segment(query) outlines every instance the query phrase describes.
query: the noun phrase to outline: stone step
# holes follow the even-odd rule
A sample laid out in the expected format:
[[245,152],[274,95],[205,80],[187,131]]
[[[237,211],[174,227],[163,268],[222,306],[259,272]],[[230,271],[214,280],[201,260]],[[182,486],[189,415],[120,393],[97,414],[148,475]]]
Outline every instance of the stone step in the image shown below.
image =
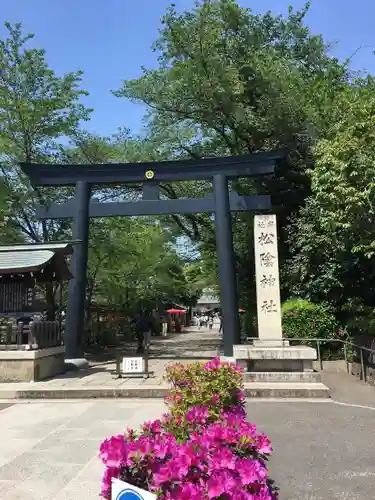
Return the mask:
[[247,398],[329,398],[330,396],[328,387],[321,383],[305,382],[304,383],[292,382],[288,383],[284,382],[252,382],[250,383],[245,383],[244,391]]
[[[161,385],[157,386],[144,384],[145,385],[130,387],[119,386],[117,387],[96,386],[47,387],[39,388],[30,386],[26,388],[19,389],[12,387],[0,389],[0,399],[9,400],[35,399],[39,400],[56,399],[87,399],[96,398],[100,399],[109,398],[163,398],[168,394],[169,387],[165,385]],[[329,398],[329,389],[321,383],[317,383],[307,382],[303,383],[293,382],[289,383],[283,382],[251,382],[245,384],[244,388],[246,397],[251,398]]]
[[28,389],[8,388],[0,388],[0,400],[41,399],[81,399],[134,398],[142,398],[153,399],[164,398],[168,393],[169,387],[165,385],[149,385],[145,384],[141,386],[134,385],[134,386],[88,386],[52,387],[43,387],[39,388],[31,385]]
[[244,373],[244,382],[285,382],[289,383],[306,382],[321,382],[321,374],[317,372],[248,372]]

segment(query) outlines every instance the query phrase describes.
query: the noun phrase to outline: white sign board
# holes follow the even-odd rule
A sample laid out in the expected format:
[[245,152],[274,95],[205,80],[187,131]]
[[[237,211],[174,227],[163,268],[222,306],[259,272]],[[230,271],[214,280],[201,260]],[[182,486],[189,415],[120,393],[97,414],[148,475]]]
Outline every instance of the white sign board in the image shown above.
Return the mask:
[[115,478],[112,481],[112,489],[111,500],[156,500],[157,496],[153,494]]
[[282,340],[281,309],[279,275],[278,251],[276,215],[255,215],[254,220],[255,267],[256,275],[257,309],[258,327],[259,340],[265,339]]
[[143,359],[142,357],[130,358],[124,357],[122,363],[122,372],[125,373],[141,373],[144,371],[143,366]]

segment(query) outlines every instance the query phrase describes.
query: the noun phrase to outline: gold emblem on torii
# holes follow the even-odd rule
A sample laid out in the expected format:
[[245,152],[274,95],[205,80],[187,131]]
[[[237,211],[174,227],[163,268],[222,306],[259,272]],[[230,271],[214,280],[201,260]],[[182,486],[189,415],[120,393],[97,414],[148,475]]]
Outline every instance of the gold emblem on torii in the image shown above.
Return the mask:
[[154,175],[154,171],[152,170],[147,170],[145,173],[145,178],[149,180],[153,179]]

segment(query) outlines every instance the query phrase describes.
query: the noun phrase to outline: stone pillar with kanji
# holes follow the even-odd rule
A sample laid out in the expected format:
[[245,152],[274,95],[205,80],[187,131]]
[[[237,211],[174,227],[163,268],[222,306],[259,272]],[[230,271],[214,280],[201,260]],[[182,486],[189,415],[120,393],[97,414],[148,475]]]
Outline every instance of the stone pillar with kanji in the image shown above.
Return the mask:
[[255,269],[256,277],[257,309],[258,334],[259,340],[255,343],[270,347],[282,344],[282,333],[281,310],[278,253],[277,230],[276,215],[255,215],[254,220]]

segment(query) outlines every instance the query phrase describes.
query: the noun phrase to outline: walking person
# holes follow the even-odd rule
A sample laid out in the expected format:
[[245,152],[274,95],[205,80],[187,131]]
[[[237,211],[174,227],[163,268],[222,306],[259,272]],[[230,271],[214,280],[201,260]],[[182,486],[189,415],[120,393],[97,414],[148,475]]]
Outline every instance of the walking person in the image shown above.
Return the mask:
[[152,329],[152,323],[146,312],[142,312],[135,326],[137,342],[137,353],[143,353],[148,346],[150,341],[150,337]]
[[221,333],[223,328],[223,317],[221,313],[220,316],[220,320],[219,333]]
[[212,330],[214,321],[213,315],[212,317],[211,315],[208,322],[209,326],[209,330]]

